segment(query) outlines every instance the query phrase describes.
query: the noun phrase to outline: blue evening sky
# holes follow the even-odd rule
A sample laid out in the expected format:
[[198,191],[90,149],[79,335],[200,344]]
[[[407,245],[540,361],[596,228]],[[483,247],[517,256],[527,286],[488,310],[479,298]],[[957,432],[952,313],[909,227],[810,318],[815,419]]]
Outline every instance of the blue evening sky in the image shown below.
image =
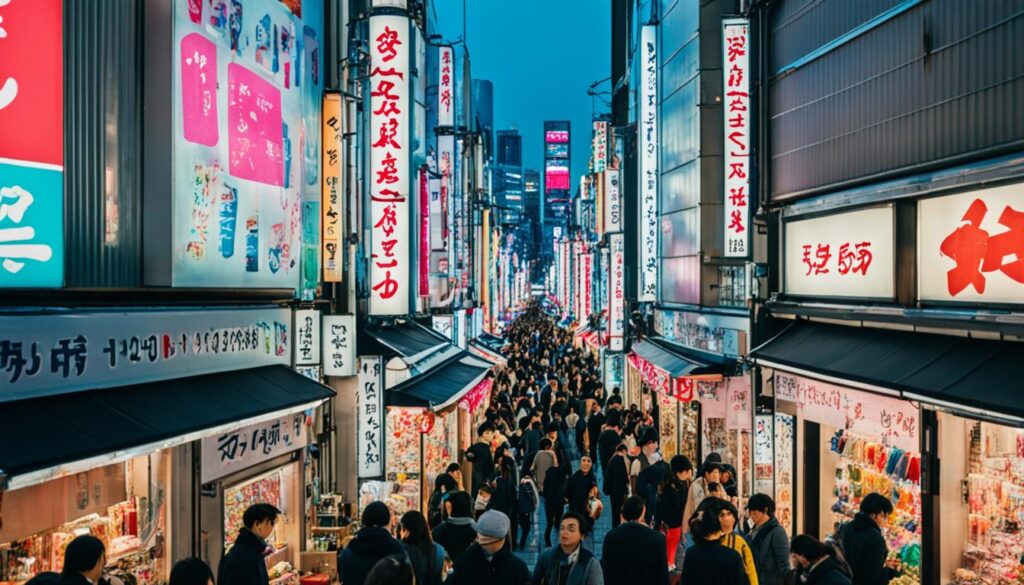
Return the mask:
[[[574,193],[589,161],[594,107],[599,114],[610,110],[600,98],[592,98],[586,94],[589,84],[610,76],[610,0],[466,0],[466,34],[473,78],[491,80],[494,85],[495,131],[517,127],[523,136],[524,166],[541,170],[543,165],[543,121],[548,120],[571,120],[571,186]],[[462,36],[463,0],[430,0],[445,40],[453,41]],[[597,91],[607,91],[611,85],[605,81]]]

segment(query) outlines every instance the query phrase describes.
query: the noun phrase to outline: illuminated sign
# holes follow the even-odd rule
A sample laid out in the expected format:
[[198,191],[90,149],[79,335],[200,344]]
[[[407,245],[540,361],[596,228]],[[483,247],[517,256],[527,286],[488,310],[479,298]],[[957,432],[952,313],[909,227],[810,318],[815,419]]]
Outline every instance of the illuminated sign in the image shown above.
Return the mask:
[[599,173],[604,172],[606,167],[607,153],[607,133],[608,123],[604,121],[593,121],[593,128],[592,156],[593,166],[593,173]]
[[640,165],[639,174],[640,210],[639,301],[654,301],[657,290],[658,264],[658,178],[658,126],[657,109],[658,89],[657,30],[655,25],[646,25],[642,27],[641,42],[641,67],[639,135]]
[[569,130],[550,130],[545,132],[545,143],[569,143]]
[[321,209],[323,273],[323,282],[341,282],[344,261],[342,241],[344,233],[345,204],[344,181],[344,165],[342,140],[344,129],[341,94],[325,94],[323,102],[322,125],[322,194]]
[[725,88],[724,107],[724,173],[725,177],[724,226],[725,238],[723,256],[728,257],[745,257],[749,255],[749,187],[751,134],[749,84],[749,27],[746,19],[725,19],[723,23],[723,84]]
[[610,261],[608,290],[609,294],[609,348],[613,351],[622,351],[625,328],[625,280],[624,257],[624,236],[620,234],[611,234],[610,239]]
[[370,165],[368,180],[370,187],[370,286],[369,315],[403,315],[409,312],[410,241],[409,224],[410,171],[409,166],[409,59],[411,43],[408,17],[393,15],[378,15],[370,17],[370,120],[369,131]]
[[438,48],[439,53],[438,86],[438,126],[450,127],[454,125],[454,110],[453,106],[454,88],[453,48],[449,46],[442,46]]

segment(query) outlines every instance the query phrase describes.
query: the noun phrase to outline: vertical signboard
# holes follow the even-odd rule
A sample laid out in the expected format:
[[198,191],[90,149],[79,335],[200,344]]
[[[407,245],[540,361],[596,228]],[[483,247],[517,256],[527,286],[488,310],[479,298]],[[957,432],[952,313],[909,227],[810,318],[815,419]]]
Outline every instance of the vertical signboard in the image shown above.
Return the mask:
[[344,116],[342,112],[342,99],[340,94],[332,93],[324,95],[322,118],[322,193],[321,208],[323,275],[323,282],[341,282],[343,266],[342,245],[346,212],[344,206],[344,161],[342,154]]
[[318,364],[321,356],[320,338],[321,334],[320,314],[319,310],[295,310],[295,323],[294,364],[297,366]]
[[418,274],[418,295],[422,297],[429,297],[430,293],[429,288],[430,256],[431,249],[430,242],[430,196],[428,186],[428,173],[426,165],[420,168],[418,176],[419,206],[418,210],[420,219],[419,226],[418,250],[419,254],[417,270]]
[[624,248],[624,237],[622,233],[610,235],[609,299],[610,303],[609,318],[609,348],[613,351],[622,351],[625,325]]
[[383,420],[385,415],[383,403],[382,370],[382,361],[380,356],[364,356],[359,358],[358,390],[356,407],[358,412],[356,433],[357,443],[357,478],[375,478],[383,475]]
[[581,314],[581,318],[585,318],[593,312],[593,300],[592,296],[593,292],[592,280],[593,268],[593,254],[585,251],[582,257],[582,277],[581,281],[582,303],[583,309]]
[[409,56],[412,43],[409,37],[409,21],[407,17],[396,15],[375,15],[370,18],[370,170],[369,174],[370,192],[371,258],[369,315],[396,315],[409,313],[410,248],[409,241],[409,198],[410,194],[409,143]]
[[322,326],[324,340],[323,345],[323,372],[325,376],[337,376],[342,377],[356,375],[356,332],[354,315],[330,315],[323,317]]
[[438,120],[437,125],[441,127],[454,127],[454,116],[453,99],[454,85],[453,62],[453,48],[449,46],[440,46],[438,49],[439,53],[438,104]]
[[607,232],[618,232],[622,230],[622,206],[619,188],[619,171],[614,168],[608,168],[604,174],[604,203],[603,207],[604,215],[604,230]]
[[725,178],[724,225],[725,240],[723,253],[724,257],[747,257],[749,237],[749,187],[751,135],[749,85],[749,27],[747,19],[735,18],[723,20],[723,84],[725,93],[724,100],[724,174]]
[[640,208],[639,301],[654,301],[657,290],[658,262],[658,187],[659,181],[658,158],[659,154],[658,131],[658,73],[657,30],[656,25],[644,25],[641,32],[641,62],[639,137],[640,162],[639,177]]
[[[440,135],[437,140],[438,148],[438,169],[440,176],[440,197],[439,201],[440,213],[440,241],[434,246],[434,250],[447,250],[449,235],[452,228],[452,213],[453,187],[455,179],[454,172],[455,168],[454,159],[455,148],[454,143],[454,135]],[[448,257],[449,265],[452,258]]]
[[0,0],[0,243],[0,287],[61,287],[64,275],[63,242],[63,103],[62,0],[38,0],[13,2]]
[[592,147],[593,173],[601,173],[605,171],[607,158],[607,133],[608,123],[604,121],[594,121],[593,126],[593,142]]

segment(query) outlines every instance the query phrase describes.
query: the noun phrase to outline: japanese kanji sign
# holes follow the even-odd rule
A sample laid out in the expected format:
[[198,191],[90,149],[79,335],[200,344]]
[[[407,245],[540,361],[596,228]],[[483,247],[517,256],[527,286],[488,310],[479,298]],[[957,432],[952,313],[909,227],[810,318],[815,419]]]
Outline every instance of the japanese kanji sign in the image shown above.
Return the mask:
[[894,280],[895,260],[894,249],[894,214],[892,206],[888,205],[809,219],[784,222],[785,253],[784,286],[786,294],[837,297],[856,297],[890,299],[895,295]]
[[608,123],[605,121],[593,121],[593,134],[592,149],[593,173],[601,173],[605,171],[607,158],[607,137]]
[[356,405],[357,411],[357,451],[357,475],[359,479],[379,477],[383,475],[383,426],[385,413],[383,399],[382,359],[377,356],[364,356],[359,358],[358,388]]
[[345,232],[346,200],[344,173],[345,167],[343,152],[344,114],[341,95],[336,93],[324,95],[322,110],[322,173],[321,220],[322,238],[323,282],[341,282],[344,263],[343,237]]
[[217,436],[203,438],[201,448],[201,482],[207,483],[306,446],[307,442],[306,415],[299,412],[249,426]]
[[656,25],[646,25],[642,27],[640,43],[640,76],[639,140],[640,162],[638,174],[640,199],[639,301],[654,301],[657,290],[658,266],[658,195],[659,173],[658,161],[659,155],[658,128],[658,73],[657,30]]
[[454,73],[453,50],[452,46],[439,46],[438,51],[439,58],[438,69],[438,120],[437,125],[441,127],[454,127],[454,109],[453,105],[454,93]]
[[273,307],[268,309],[201,310],[110,312],[79,312],[71,314],[27,315],[0,318],[0,402],[35,396],[63,393],[278,364],[289,365],[291,360],[291,310]]
[[918,408],[911,402],[834,385],[779,371],[775,373],[775,399],[796,403],[799,413],[808,420],[855,432],[861,435],[880,439],[888,445],[914,452],[920,451]]
[[612,168],[608,168],[604,174],[604,180],[605,184],[604,188],[605,202],[603,207],[604,215],[604,230],[607,232],[618,232],[622,230],[622,202],[620,194],[619,185],[620,178],[618,169]]
[[622,351],[625,326],[625,295],[624,242],[624,236],[620,234],[611,234],[610,239],[610,264],[608,277],[609,305],[609,349],[613,351]]
[[305,365],[318,365],[321,355],[321,333],[320,312],[316,310],[303,309],[295,311],[295,347],[294,365],[300,366]]
[[409,312],[410,251],[409,208],[410,187],[409,72],[411,41],[409,37],[409,18],[397,15],[375,15],[370,18],[370,170],[368,175],[371,202],[370,211],[371,238],[370,263],[370,292],[369,315],[403,315]]
[[0,243],[0,287],[60,287],[63,283],[63,144],[63,91],[62,0],[0,1],[0,151]]
[[727,257],[748,257],[750,203],[749,188],[751,137],[749,85],[749,27],[747,19],[735,18],[723,20],[723,86],[725,94],[723,98],[724,122],[724,224],[725,237],[723,255]]
[[323,367],[325,376],[352,376],[356,374],[356,331],[354,315],[325,315],[322,320],[324,341],[323,346]]
[[1024,303],[1024,182],[942,197],[921,200],[918,204],[918,291],[921,300],[1003,303]]

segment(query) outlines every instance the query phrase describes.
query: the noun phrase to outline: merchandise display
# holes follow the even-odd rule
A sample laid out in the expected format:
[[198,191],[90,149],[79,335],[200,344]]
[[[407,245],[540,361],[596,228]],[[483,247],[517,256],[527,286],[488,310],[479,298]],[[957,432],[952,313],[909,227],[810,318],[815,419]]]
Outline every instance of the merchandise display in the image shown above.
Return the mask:
[[438,415],[431,430],[423,436],[424,442],[424,458],[423,462],[425,475],[427,481],[425,490],[428,494],[432,491],[434,479],[440,474],[444,472],[449,464],[457,461],[457,412],[454,410],[446,415]]
[[796,420],[794,416],[782,413],[775,413],[774,448],[774,462],[775,474],[774,479],[776,510],[776,517],[789,534],[793,534],[794,518],[794,475],[793,462],[795,450],[795,430]]
[[[421,409],[397,408],[389,408],[386,419],[386,479],[394,485],[394,489],[389,495],[390,499],[386,500],[392,507],[393,514],[401,514],[405,511],[419,509],[421,498],[421,435],[419,428]],[[396,507],[401,508],[401,512]]]
[[665,460],[669,460],[679,452],[678,444],[679,412],[679,406],[678,401],[674,398],[661,393],[656,392],[659,407],[660,447],[662,455]]
[[831,439],[831,451],[840,456],[835,472],[834,502],[831,507],[831,518],[833,528],[854,518],[864,495],[874,492],[889,496],[894,506],[885,534],[891,559],[899,561],[903,568],[903,575],[891,581],[891,585],[908,585],[920,582],[921,540],[921,523],[920,458],[919,454],[888,446],[840,429]]
[[[240,529],[243,525],[242,516],[248,507],[257,503],[269,503],[282,510],[286,509],[282,506],[282,477],[281,470],[279,469],[238,485],[224,490],[224,530],[225,548],[230,547],[236,538]],[[277,546],[273,533],[267,541]]]
[[1024,551],[1024,447],[1024,431],[988,423],[977,422],[968,427],[968,471],[967,486],[969,517],[968,538],[965,544],[964,557],[965,568],[955,574],[955,583],[997,585],[1024,583],[1021,555]]

